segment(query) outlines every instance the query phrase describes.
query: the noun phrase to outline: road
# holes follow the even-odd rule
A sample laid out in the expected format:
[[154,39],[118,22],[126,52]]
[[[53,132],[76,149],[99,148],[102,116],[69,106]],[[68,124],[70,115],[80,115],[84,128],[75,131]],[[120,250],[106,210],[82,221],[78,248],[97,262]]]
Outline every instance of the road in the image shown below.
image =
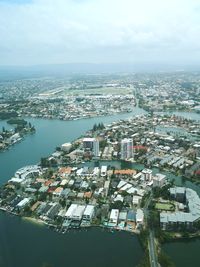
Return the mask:
[[155,239],[153,230],[149,230],[149,236],[148,240],[149,252],[150,263],[151,267],[158,267],[159,265],[157,257],[157,254],[155,244]]
[[[150,266],[153,267],[159,267],[159,265],[158,261],[156,248],[155,243],[155,238],[153,229],[149,229],[148,246],[149,250]],[[144,214],[147,221],[148,215],[149,217],[149,212],[148,207],[152,199],[152,193],[150,193],[150,195],[145,204],[143,210],[144,210]]]

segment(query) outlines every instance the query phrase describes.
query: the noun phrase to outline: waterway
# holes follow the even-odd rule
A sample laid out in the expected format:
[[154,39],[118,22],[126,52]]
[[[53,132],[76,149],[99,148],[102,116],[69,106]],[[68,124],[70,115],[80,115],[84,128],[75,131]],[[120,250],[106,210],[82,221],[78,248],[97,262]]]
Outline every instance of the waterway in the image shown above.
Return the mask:
[[53,231],[43,226],[39,226],[25,221],[18,217],[11,217],[4,213],[0,213],[0,267],[43,267],[45,263],[47,263],[54,267],[122,267],[136,266],[139,262],[143,255],[143,252],[139,242],[136,236],[128,233],[122,232],[114,233],[108,232],[99,228],[94,228],[87,231],[76,231],[67,233],[64,235]]
[[200,265],[200,255],[199,251],[200,245],[200,238],[195,238],[195,239],[180,241],[176,241],[168,243],[162,246],[163,251],[168,255],[170,256],[174,263],[176,267],[190,267],[188,266],[195,267],[199,267]]
[[[0,184],[5,183],[8,179],[12,177],[17,169],[29,164],[34,164],[40,161],[40,158],[50,155],[54,151],[56,147],[61,145],[63,143],[72,141],[84,134],[87,131],[92,128],[95,123],[103,122],[104,124],[108,124],[114,121],[121,119],[126,119],[139,114],[145,113],[141,108],[135,108],[134,112],[103,117],[98,117],[94,118],[71,121],[52,120],[38,119],[28,118],[26,119],[34,125],[36,129],[36,133],[32,135],[26,136],[22,142],[18,143],[13,146],[8,150],[0,154]],[[3,126],[7,129],[12,128],[4,121],[0,121],[0,130]]]
[[[118,233],[102,232],[102,229],[92,229],[86,232],[70,232],[65,235],[59,234],[50,230],[43,226],[40,226],[27,222],[20,218],[11,216],[0,211],[0,267],[42,267],[44,263],[48,263],[55,267],[118,267],[122,266],[127,267],[132,266],[136,266],[142,258],[143,251],[138,240],[137,236],[122,232]],[[38,162],[41,157],[47,156],[53,152],[55,148],[65,142],[69,142],[84,134],[88,130],[92,128],[95,123],[103,122],[105,125],[117,120],[129,118],[134,115],[138,115],[145,112],[137,107],[134,112],[112,116],[72,121],[47,120],[41,119],[28,119],[36,128],[36,133],[25,137],[21,142],[13,146],[7,151],[0,153],[0,184],[4,183],[13,176],[16,170],[28,164],[33,164]],[[5,121],[0,121],[0,127],[11,128]]]
[[[128,233],[116,233],[104,232],[100,229],[92,229],[86,232],[71,232],[64,235],[51,231],[44,226],[40,226],[27,222],[20,218],[11,216],[0,211],[0,267],[42,267],[45,262],[50,264],[54,267],[113,267],[123,266],[125,267],[136,266],[142,257],[143,252],[136,236]],[[102,122],[108,124],[116,120],[129,118],[133,115],[138,115],[144,112],[143,110],[136,108],[134,112],[126,114],[73,121],[67,121],[36,119],[27,119],[38,129],[35,134],[27,136],[19,143],[13,146],[8,150],[0,154],[0,184],[5,183],[15,172],[19,168],[25,165],[37,163],[41,157],[47,156],[53,152],[55,148],[65,142],[69,142],[84,134],[88,130],[93,127],[94,123]],[[200,239],[196,239],[188,242],[182,241],[165,244],[163,248],[173,260],[177,266],[183,267],[188,266],[199,266],[200,258],[199,250],[200,244]],[[175,179],[176,185],[184,185],[193,188],[200,194],[200,187],[188,181],[183,180],[181,177],[176,177],[172,174],[166,173],[170,179]],[[178,113],[178,115],[199,120],[199,114],[191,113]],[[131,167],[140,170],[144,167],[140,164],[122,163],[122,167]],[[0,127],[12,128],[4,121],[0,121]],[[159,169],[154,168],[153,173],[159,172]],[[114,162],[115,166],[118,166],[119,162]]]

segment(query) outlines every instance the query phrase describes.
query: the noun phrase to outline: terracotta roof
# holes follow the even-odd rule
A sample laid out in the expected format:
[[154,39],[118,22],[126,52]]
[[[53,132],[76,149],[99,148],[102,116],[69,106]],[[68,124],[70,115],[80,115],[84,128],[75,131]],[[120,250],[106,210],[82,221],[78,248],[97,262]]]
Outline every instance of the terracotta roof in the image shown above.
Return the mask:
[[59,173],[62,174],[70,174],[72,169],[71,167],[63,167],[59,169]]
[[57,189],[53,192],[58,193],[59,193],[63,191],[63,188],[61,187],[57,187],[59,188],[55,188]]
[[129,175],[132,175],[138,173],[134,170],[130,169],[123,169],[125,170],[121,169],[123,170],[116,170],[115,169],[114,174]]
[[84,195],[85,198],[91,198],[92,196],[92,192],[85,192]]

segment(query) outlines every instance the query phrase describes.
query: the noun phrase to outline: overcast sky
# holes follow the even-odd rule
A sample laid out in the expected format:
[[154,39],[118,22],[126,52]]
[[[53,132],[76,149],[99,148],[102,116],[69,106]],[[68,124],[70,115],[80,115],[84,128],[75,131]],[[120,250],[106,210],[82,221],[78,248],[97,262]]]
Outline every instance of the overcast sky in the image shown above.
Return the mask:
[[0,0],[0,65],[31,65],[38,64],[71,63],[144,63],[195,64],[200,61],[200,0],[31,0]]

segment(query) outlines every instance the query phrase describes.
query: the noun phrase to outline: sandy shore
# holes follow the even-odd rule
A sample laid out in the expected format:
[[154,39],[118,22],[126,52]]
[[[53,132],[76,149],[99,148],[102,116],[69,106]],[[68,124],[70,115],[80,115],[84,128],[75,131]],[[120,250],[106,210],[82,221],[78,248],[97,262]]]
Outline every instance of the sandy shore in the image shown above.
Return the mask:
[[40,225],[45,225],[44,221],[42,221],[42,220],[30,217],[22,217],[23,219],[32,223]]

